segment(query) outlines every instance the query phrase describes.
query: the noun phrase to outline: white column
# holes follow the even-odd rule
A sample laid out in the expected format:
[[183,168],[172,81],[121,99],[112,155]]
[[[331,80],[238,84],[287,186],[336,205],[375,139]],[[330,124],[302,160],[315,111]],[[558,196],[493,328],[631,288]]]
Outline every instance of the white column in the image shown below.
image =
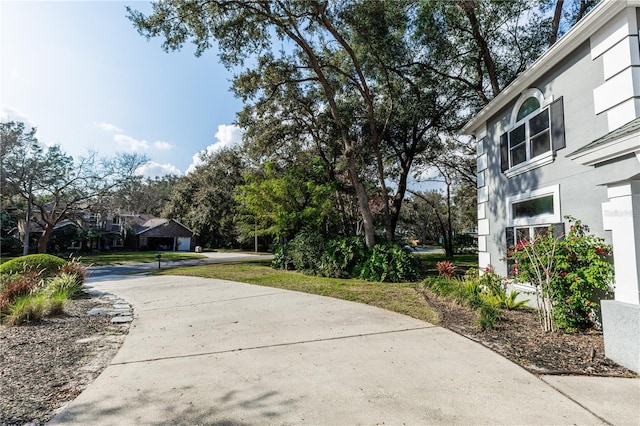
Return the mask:
[[612,231],[615,277],[615,300],[640,306],[640,181],[635,180],[619,184],[610,184],[607,190],[609,201],[602,204],[604,229]]

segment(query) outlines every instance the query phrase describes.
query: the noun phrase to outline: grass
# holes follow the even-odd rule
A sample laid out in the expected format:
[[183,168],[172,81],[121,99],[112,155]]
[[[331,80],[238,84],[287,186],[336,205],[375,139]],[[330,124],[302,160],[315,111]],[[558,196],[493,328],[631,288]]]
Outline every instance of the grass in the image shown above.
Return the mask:
[[261,261],[226,263],[167,269],[156,273],[162,275],[178,275],[229,280],[264,286],[297,291],[363,303],[403,314],[435,324],[439,322],[438,313],[426,303],[423,296],[417,289],[420,283],[383,283],[352,279],[342,279],[308,276],[298,272],[275,270],[270,267],[270,260]]
[[[95,265],[99,266],[106,265],[112,265],[138,263],[150,263],[157,262],[156,256],[158,252],[154,251],[148,251],[144,252],[119,252],[109,253],[87,254],[82,254],[78,256],[80,261],[86,265]],[[185,252],[186,253],[162,252],[161,256],[162,262],[169,261],[206,258],[206,256],[200,254]]]

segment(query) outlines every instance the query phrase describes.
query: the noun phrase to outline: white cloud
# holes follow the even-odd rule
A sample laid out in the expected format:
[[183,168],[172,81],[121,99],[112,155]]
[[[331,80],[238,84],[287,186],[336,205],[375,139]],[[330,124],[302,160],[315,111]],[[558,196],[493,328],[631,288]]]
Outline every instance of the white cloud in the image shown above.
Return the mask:
[[124,146],[124,149],[131,152],[139,152],[148,151],[152,149],[160,150],[165,151],[172,149],[174,147],[171,143],[164,141],[158,141],[150,142],[146,140],[140,139],[140,140],[128,135],[121,133],[114,135],[114,141],[118,143],[120,146]]
[[163,141],[156,141],[153,143],[153,147],[159,150],[170,150],[173,146],[171,143]]
[[119,145],[124,145],[126,150],[134,152],[141,151],[145,151],[150,148],[150,144],[145,140],[138,140],[130,136],[122,134],[114,135],[114,139]]
[[161,177],[168,175],[182,176],[182,172],[172,164],[160,164],[156,162],[151,161],[146,163],[141,166],[136,170],[136,174],[142,176],[152,178]]
[[11,77],[16,80],[19,80],[21,76],[18,70],[17,69],[13,69],[11,72]]
[[95,123],[96,127],[108,132],[121,133],[123,133],[123,130],[113,124],[105,122],[97,122],[99,123]]
[[227,125],[223,124],[218,126],[218,130],[215,134],[216,141],[205,149],[195,154],[194,154],[192,162],[186,170],[186,174],[193,172],[197,167],[203,163],[202,157],[206,155],[210,155],[222,149],[238,145],[242,142],[242,129],[234,125]]
[[0,104],[0,121],[6,122],[11,121],[24,122],[26,127],[31,128],[36,126],[29,120],[26,114],[21,111],[17,109],[4,104]]

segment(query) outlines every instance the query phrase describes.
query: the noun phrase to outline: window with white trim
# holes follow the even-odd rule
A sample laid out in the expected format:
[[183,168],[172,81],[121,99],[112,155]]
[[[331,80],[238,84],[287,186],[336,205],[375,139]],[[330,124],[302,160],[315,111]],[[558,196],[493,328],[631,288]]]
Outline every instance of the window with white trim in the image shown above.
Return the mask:
[[[509,132],[509,160],[510,168],[522,163],[551,151],[550,141],[549,120],[549,109],[546,108],[540,111],[538,107],[535,111],[524,118],[518,123],[515,129]],[[534,97],[527,100],[536,100]]]
[[[522,193],[507,198],[507,211],[508,225],[505,229],[505,239],[506,249],[509,250],[519,242],[533,240],[540,235],[546,235],[552,227],[555,238],[562,238],[564,234],[564,224],[561,219],[559,184],[547,187]],[[511,271],[510,264],[507,269]]]
[[525,91],[515,105],[511,115],[510,125],[505,133],[501,135],[500,145],[501,157],[501,170],[510,177],[553,162],[553,152],[565,147],[563,103],[562,97],[552,102],[544,97],[538,89],[530,89]]

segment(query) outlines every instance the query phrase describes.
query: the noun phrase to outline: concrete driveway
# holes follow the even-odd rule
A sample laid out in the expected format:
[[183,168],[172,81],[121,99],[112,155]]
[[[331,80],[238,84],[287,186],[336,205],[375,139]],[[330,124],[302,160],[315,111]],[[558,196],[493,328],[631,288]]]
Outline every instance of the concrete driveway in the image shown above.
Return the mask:
[[[552,386],[482,346],[445,329],[398,314],[360,304],[301,293],[218,280],[168,276],[93,282],[95,289],[116,294],[133,304],[136,317],[124,344],[112,362],[84,392],[52,420],[51,424],[125,425],[132,424],[324,424],[606,424],[640,420],[629,408],[639,400],[638,380],[616,381],[608,402],[598,409],[570,398]],[[607,391],[598,384],[596,402],[601,405]],[[580,389],[602,382],[578,383]]]

